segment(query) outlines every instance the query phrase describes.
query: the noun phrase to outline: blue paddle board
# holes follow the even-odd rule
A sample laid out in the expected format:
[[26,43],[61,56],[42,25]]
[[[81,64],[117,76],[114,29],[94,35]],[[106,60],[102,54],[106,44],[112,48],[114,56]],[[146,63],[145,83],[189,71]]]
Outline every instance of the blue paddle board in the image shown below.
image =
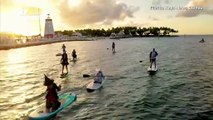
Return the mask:
[[46,120],[50,119],[56,115],[64,109],[70,105],[75,101],[76,101],[77,97],[74,93],[70,94],[72,93],[63,93],[65,94],[61,94],[59,97],[59,101],[61,102],[61,106],[55,111],[50,113],[46,113],[43,111],[40,110],[45,109],[45,105],[40,107],[36,110],[29,114],[29,119],[32,120]]

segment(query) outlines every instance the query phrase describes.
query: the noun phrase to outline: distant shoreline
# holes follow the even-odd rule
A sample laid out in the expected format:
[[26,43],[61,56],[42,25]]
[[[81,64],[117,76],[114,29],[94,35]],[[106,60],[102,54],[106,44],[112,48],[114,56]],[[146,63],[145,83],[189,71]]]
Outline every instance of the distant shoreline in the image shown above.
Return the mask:
[[134,37],[130,37],[126,36],[128,37],[124,36],[121,36],[109,37],[111,39],[120,39],[133,38],[149,38],[153,37],[157,38],[161,38],[165,37],[163,38],[168,37],[181,37],[179,35],[175,35],[163,36],[156,36],[152,35],[148,35],[146,36],[140,36]]
[[[1,45],[0,43],[0,50],[7,50],[11,49],[20,48],[34,46],[44,45],[49,44],[63,42],[78,41],[92,41],[102,38],[100,37],[96,37],[98,38],[85,39],[73,40],[67,39],[69,40],[53,40],[49,39],[51,40],[46,39],[48,40],[37,41],[29,42],[21,44],[12,44],[14,45],[5,44]],[[180,37],[176,35],[172,35],[170,36],[143,36],[140,38],[150,37]],[[110,38],[109,37],[106,38],[112,39],[125,39],[125,37],[124,38],[123,37],[117,38]],[[127,38],[138,38],[140,37],[126,37]],[[107,37],[103,37],[104,38],[105,38]]]
[[[48,44],[63,42],[79,41],[93,41],[99,39],[107,39],[105,38],[112,39],[119,39],[134,38],[152,38],[150,37],[159,38],[174,37],[192,36],[196,36],[196,35],[177,35],[161,36],[156,36],[148,35],[148,36],[132,37],[117,37],[113,38],[107,37],[94,37],[90,39],[79,39],[73,40],[75,39],[70,40],[72,39],[62,40],[53,40],[49,39],[51,40],[48,39],[40,41],[26,42],[28,43],[19,44],[15,44],[11,45],[7,44],[0,44],[0,50],[7,50],[12,49],[25,47],[36,46]],[[200,35],[197,35],[197,37],[198,36]],[[209,36],[208,34],[207,36]]]
[[62,42],[77,41],[92,41],[95,39],[87,39],[89,40],[85,39],[81,39],[83,40],[50,40],[44,41],[46,40],[40,41],[29,42],[21,44],[7,45],[8,44],[1,45],[0,43],[0,50],[7,50],[12,49],[25,47],[36,46],[48,44],[57,43]]

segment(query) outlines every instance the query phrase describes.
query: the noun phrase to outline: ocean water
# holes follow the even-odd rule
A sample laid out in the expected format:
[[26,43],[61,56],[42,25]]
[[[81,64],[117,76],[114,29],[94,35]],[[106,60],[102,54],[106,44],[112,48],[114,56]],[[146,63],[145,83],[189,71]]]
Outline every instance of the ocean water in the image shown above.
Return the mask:
[[[12,120],[27,119],[28,114],[45,102],[45,92],[46,88],[43,84],[45,74],[54,79],[56,84],[62,84],[62,92],[72,92],[77,94],[77,101],[59,114],[57,120],[131,120],[184,120],[213,119],[213,36],[180,36],[181,37],[158,38],[137,38],[114,40],[108,39],[93,41],[84,41],[64,42],[67,48],[69,58],[71,55],[72,50],[76,49],[78,57],[77,63],[69,62],[69,76],[61,80],[60,75],[61,72],[60,57],[55,56],[62,51],[61,47],[63,43],[59,43],[0,51],[0,120]],[[100,90],[90,93],[86,92],[86,86],[93,78],[83,78],[82,75],[85,74],[94,75],[100,67],[107,77],[106,81]],[[146,72],[149,65],[149,53],[154,47],[159,54],[157,59],[157,63],[159,70],[155,75],[151,76]],[[112,55],[111,46],[113,40],[115,43],[117,52]],[[203,37],[207,41],[204,43],[197,42]]]

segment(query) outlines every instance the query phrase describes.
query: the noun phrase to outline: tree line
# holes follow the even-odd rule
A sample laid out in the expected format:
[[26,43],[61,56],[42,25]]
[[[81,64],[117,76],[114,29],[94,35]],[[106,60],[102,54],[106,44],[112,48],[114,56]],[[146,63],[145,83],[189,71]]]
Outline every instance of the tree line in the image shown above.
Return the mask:
[[134,27],[113,27],[106,30],[104,29],[87,29],[69,30],[59,31],[55,31],[56,34],[59,34],[71,36],[76,32],[80,33],[84,36],[97,37],[108,37],[113,33],[118,34],[121,30],[126,35],[130,35],[134,37],[138,37],[161,36],[170,36],[175,33],[178,33],[178,30],[173,29],[168,27],[151,27],[145,28],[138,27],[140,28]]

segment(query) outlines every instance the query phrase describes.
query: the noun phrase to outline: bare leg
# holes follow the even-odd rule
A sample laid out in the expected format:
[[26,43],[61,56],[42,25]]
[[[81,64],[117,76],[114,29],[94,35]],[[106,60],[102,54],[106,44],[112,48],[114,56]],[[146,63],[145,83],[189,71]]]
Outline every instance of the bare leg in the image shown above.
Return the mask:
[[63,75],[64,66],[63,64],[62,67],[62,73]]
[[154,63],[156,69],[156,60]]
[[68,68],[66,64],[66,70],[68,74]]
[[151,59],[150,68],[152,68],[152,65],[153,61]]
[[50,113],[50,109],[47,109],[46,107],[45,113]]

